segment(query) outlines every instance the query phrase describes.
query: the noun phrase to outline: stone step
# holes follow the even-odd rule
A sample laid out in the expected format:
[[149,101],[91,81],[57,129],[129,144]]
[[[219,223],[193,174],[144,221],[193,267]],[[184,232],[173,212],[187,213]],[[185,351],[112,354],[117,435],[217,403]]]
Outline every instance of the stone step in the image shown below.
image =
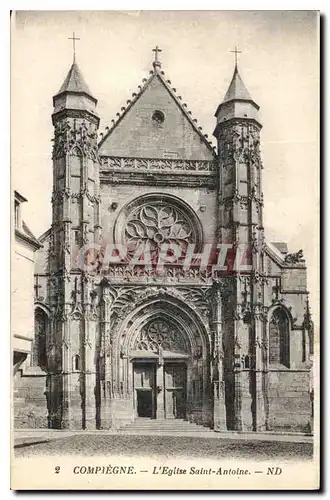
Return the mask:
[[197,425],[196,423],[192,423],[187,421],[174,419],[172,420],[143,419],[139,419],[131,423],[126,423],[119,428],[119,431],[131,431],[129,432],[138,431],[165,432],[191,432],[212,431],[209,427],[205,427],[201,425]]

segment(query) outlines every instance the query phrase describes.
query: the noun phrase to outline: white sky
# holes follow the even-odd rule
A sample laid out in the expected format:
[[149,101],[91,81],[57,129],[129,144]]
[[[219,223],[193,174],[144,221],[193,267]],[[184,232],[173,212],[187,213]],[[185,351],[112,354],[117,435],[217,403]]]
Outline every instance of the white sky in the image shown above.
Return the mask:
[[148,74],[153,58],[152,48],[158,44],[163,50],[160,56],[165,74],[210,138],[215,125],[214,112],[225,94],[233,73],[233,55],[229,52],[236,44],[243,53],[239,57],[240,73],[252,97],[260,106],[260,117],[264,127],[261,136],[263,159],[264,220],[267,238],[272,241],[287,241],[291,252],[303,248],[308,267],[308,275],[313,311],[317,312],[318,278],[319,132],[319,69],[317,17],[313,11],[147,11],[141,12],[81,11],[55,12],[18,12],[12,34],[12,137],[11,141],[12,187],[20,191],[29,201],[24,208],[24,218],[37,237],[47,229],[51,222],[51,199],[52,182],[51,141],[53,132],[51,123],[52,97],[59,89],[72,63],[72,42],[68,39],[74,31],[81,40],[77,42],[77,61],[88,85],[97,99],[102,131]]

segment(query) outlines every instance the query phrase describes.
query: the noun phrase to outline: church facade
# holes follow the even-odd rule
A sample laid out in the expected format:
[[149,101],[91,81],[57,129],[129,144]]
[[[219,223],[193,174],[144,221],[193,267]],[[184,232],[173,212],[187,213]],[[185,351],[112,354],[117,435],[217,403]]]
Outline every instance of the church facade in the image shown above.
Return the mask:
[[[218,148],[213,148],[177,92],[166,79],[157,55],[149,76],[132,96],[105,134],[100,136],[96,102],[75,60],[58,94],[53,97],[53,182],[51,227],[39,240],[43,246],[37,253],[35,276],[36,340],[28,364],[39,367],[29,378],[23,366],[15,382],[25,396],[25,406],[36,426],[63,429],[105,429],[129,426],[137,419],[184,420],[219,431],[312,431],[311,375],[313,347],[313,328],[309,309],[305,262],[301,252],[289,253],[286,243],[267,241],[263,225],[262,163],[260,155],[260,134],[259,107],[249,94],[236,67],[227,93],[215,112],[215,136]],[[31,426],[31,420],[18,415],[15,421],[16,426]],[[40,395],[31,397],[30,386],[40,387]]]

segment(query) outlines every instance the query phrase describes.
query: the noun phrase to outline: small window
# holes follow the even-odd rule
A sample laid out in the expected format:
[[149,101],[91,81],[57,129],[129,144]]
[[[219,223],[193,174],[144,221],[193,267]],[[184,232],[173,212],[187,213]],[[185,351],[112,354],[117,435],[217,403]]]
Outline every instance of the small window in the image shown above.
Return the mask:
[[250,357],[249,355],[245,355],[244,357],[243,355],[243,365],[244,369],[249,369],[251,368],[250,363]]
[[75,355],[73,358],[73,371],[80,371],[81,369],[81,360],[79,355]]
[[153,123],[159,125],[163,123],[165,118],[163,111],[157,110],[153,112],[152,119]]
[[80,244],[80,230],[74,230],[74,236],[75,244],[78,245]]

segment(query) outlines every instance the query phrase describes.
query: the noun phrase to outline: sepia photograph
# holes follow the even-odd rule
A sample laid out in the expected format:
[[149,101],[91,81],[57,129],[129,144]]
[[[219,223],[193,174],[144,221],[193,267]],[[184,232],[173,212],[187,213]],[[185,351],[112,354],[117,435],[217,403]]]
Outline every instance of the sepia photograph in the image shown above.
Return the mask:
[[12,200],[11,239],[11,488],[15,490],[238,490],[315,490],[319,488],[319,77],[319,11],[71,11],[17,11],[11,13],[11,188]]

